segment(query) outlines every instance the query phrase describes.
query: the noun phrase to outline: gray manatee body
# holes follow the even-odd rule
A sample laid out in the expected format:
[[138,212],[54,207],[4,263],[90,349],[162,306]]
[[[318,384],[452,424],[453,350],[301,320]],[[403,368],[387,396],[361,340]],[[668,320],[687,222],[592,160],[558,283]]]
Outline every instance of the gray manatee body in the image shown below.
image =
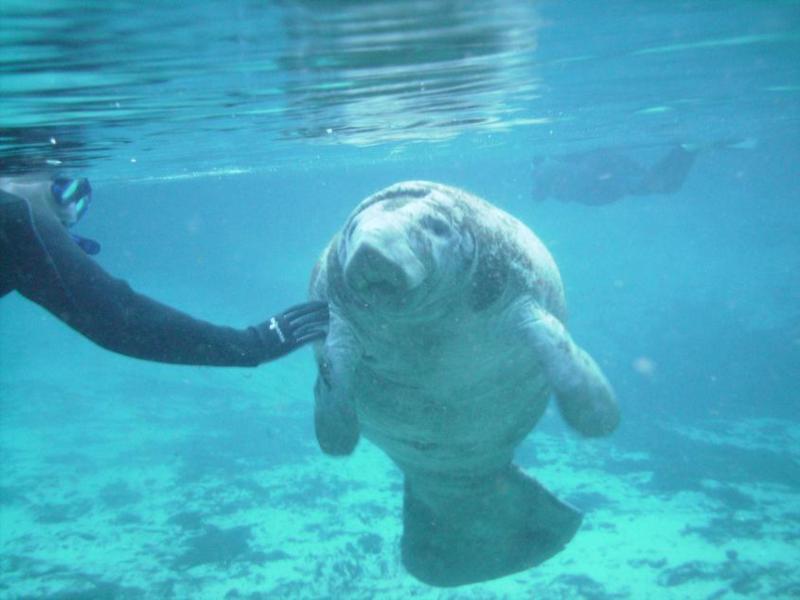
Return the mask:
[[312,275],[311,298],[329,301],[331,316],[329,335],[314,348],[320,373],[315,388],[315,427],[320,446],[327,454],[349,455],[362,435],[385,451],[405,475],[403,563],[412,574],[431,585],[454,586],[495,578],[535,566],[560,551],[578,529],[582,516],[512,464],[513,451],[543,415],[550,393],[554,393],[564,419],[584,436],[608,435],[620,418],[612,390],[593,359],[573,342],[563,325],[565,305],[561,279],[552,257],[534,234],[512,216],[463,191],[436,183],[413,181],[393,185],[362,201],[326,248]]

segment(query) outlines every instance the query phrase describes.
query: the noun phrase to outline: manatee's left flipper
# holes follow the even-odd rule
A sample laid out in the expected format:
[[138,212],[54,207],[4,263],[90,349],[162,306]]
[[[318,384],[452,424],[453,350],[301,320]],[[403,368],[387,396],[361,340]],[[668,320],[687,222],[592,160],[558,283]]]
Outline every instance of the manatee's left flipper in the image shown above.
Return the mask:
[[319,372],[315,386],[315,406],[314,415],[316,436],[320,447],[327,455],[347,455],[352,453],[360,438],[360,429],[351,390],[352,374],[355,368],[355,360],[361,355],[356,348],[354,339],[345,323],[332,312],[329,332],[324,344],[317,347],[316,354]]
[[524,324],[525,333],[535,353],[535,357],[541,364],[554,391],[561,414],[569,425],[585,436],[602,436],[611,433],[619,423],[619,408],[610,384],[592,357],[575,343],[561,322],[549,312],[539,308],[532,308]]

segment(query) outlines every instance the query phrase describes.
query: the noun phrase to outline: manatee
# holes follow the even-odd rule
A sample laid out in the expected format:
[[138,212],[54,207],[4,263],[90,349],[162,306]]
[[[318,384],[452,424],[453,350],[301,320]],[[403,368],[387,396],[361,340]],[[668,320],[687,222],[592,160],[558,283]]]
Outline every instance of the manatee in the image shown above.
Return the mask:
[[576,202],[588,205],[605,205],[619,200],[627,196],[662,195],[673,194],[680,190],[697,158],[698,151],[686,145],[676,145],[652,166],[646,166],[613,148],[601,148],[581,153],[547,157],[537,157],[533,162],[533,196],[535,200],[555,199],[564,202]]
[[674,145],[654,163],[648,165],[630,157],[641,153],[642,147],[616,148],[606,147],[573,154],[535,157],[532,164],[533,182],[533,200],[542,201],[550,198],[564,202],[575,202],[587,205],[603,205],[615,202],[627,196],[666,195],[677,193],[683,186],[698,157],[702,154],[720,150],[753,150],[759,142],[752,138],[725,139],[698,145],[686,143]]
[[564,326],[565,302],[561,279],[554,260],[535,234],[511,215],[464,191],[432,182],[399,182],[361,201],[325,249],[311,276],[310,297],[329,302],[331,318],[328,337],[314,346],[319,375],[315,387],[315,431],[321,449],[332,456],[352,453],[361,435],[380,447],[404,473],[402,560],[409,573],[433,586],[457,586],[500,577],[538,565],[563,549],[580,526],[582,515],[512,463],[514,451],[542,416],[552,392],[565,421],[584,436],[604,436],[616,428],[620,415],[611,387],[593,359],[573,341]]

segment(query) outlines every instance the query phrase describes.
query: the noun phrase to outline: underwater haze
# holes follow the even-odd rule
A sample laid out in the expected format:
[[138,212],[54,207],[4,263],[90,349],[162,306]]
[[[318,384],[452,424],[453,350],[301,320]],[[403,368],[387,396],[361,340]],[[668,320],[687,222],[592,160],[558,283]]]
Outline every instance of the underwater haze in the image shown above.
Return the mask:
[[565,426],[554,404],[515,453],[522,470],[584,513],[583,525],[565,549],[541,565],[502,578],[456,588],[432,588],[412,577],[402,566],[403,475],[387,456],[365,439],[348,458],[323,455],[314,436],[314,358],[309,347],[255,369],[172,366],[141,361],[104,351],[16,292],[0,305],[0,598],[176,598],[685,599],[800,598],[800,2],[792,0],[557,2],[242,0],[183,3],[2,0],[0,9],[0,175],[40,173],[90,177],[93,206],[75,231],[102,243],[99,265],[140,292],[207,321],[244,328],[307,298],[310,272],[326,245],[361,199],[399,180],[430,180],[466,189],[516,216],[537,234],[553,254],[564,282],[571,334],[599,363],[617,393],[623,419],[609,438],[584,439]]

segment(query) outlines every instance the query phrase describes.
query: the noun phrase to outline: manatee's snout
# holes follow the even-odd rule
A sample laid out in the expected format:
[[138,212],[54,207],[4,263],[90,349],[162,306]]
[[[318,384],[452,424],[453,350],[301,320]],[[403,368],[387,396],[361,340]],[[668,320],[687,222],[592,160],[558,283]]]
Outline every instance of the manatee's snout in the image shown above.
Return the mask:
[[345,279],[349,287],[358,293],[380,297],[398,295],[411,291],[421,284],[425,276],[424,266],[409,247],[399,244],[381,244],[376,240],[363,240],[350,249],[344,268]]

